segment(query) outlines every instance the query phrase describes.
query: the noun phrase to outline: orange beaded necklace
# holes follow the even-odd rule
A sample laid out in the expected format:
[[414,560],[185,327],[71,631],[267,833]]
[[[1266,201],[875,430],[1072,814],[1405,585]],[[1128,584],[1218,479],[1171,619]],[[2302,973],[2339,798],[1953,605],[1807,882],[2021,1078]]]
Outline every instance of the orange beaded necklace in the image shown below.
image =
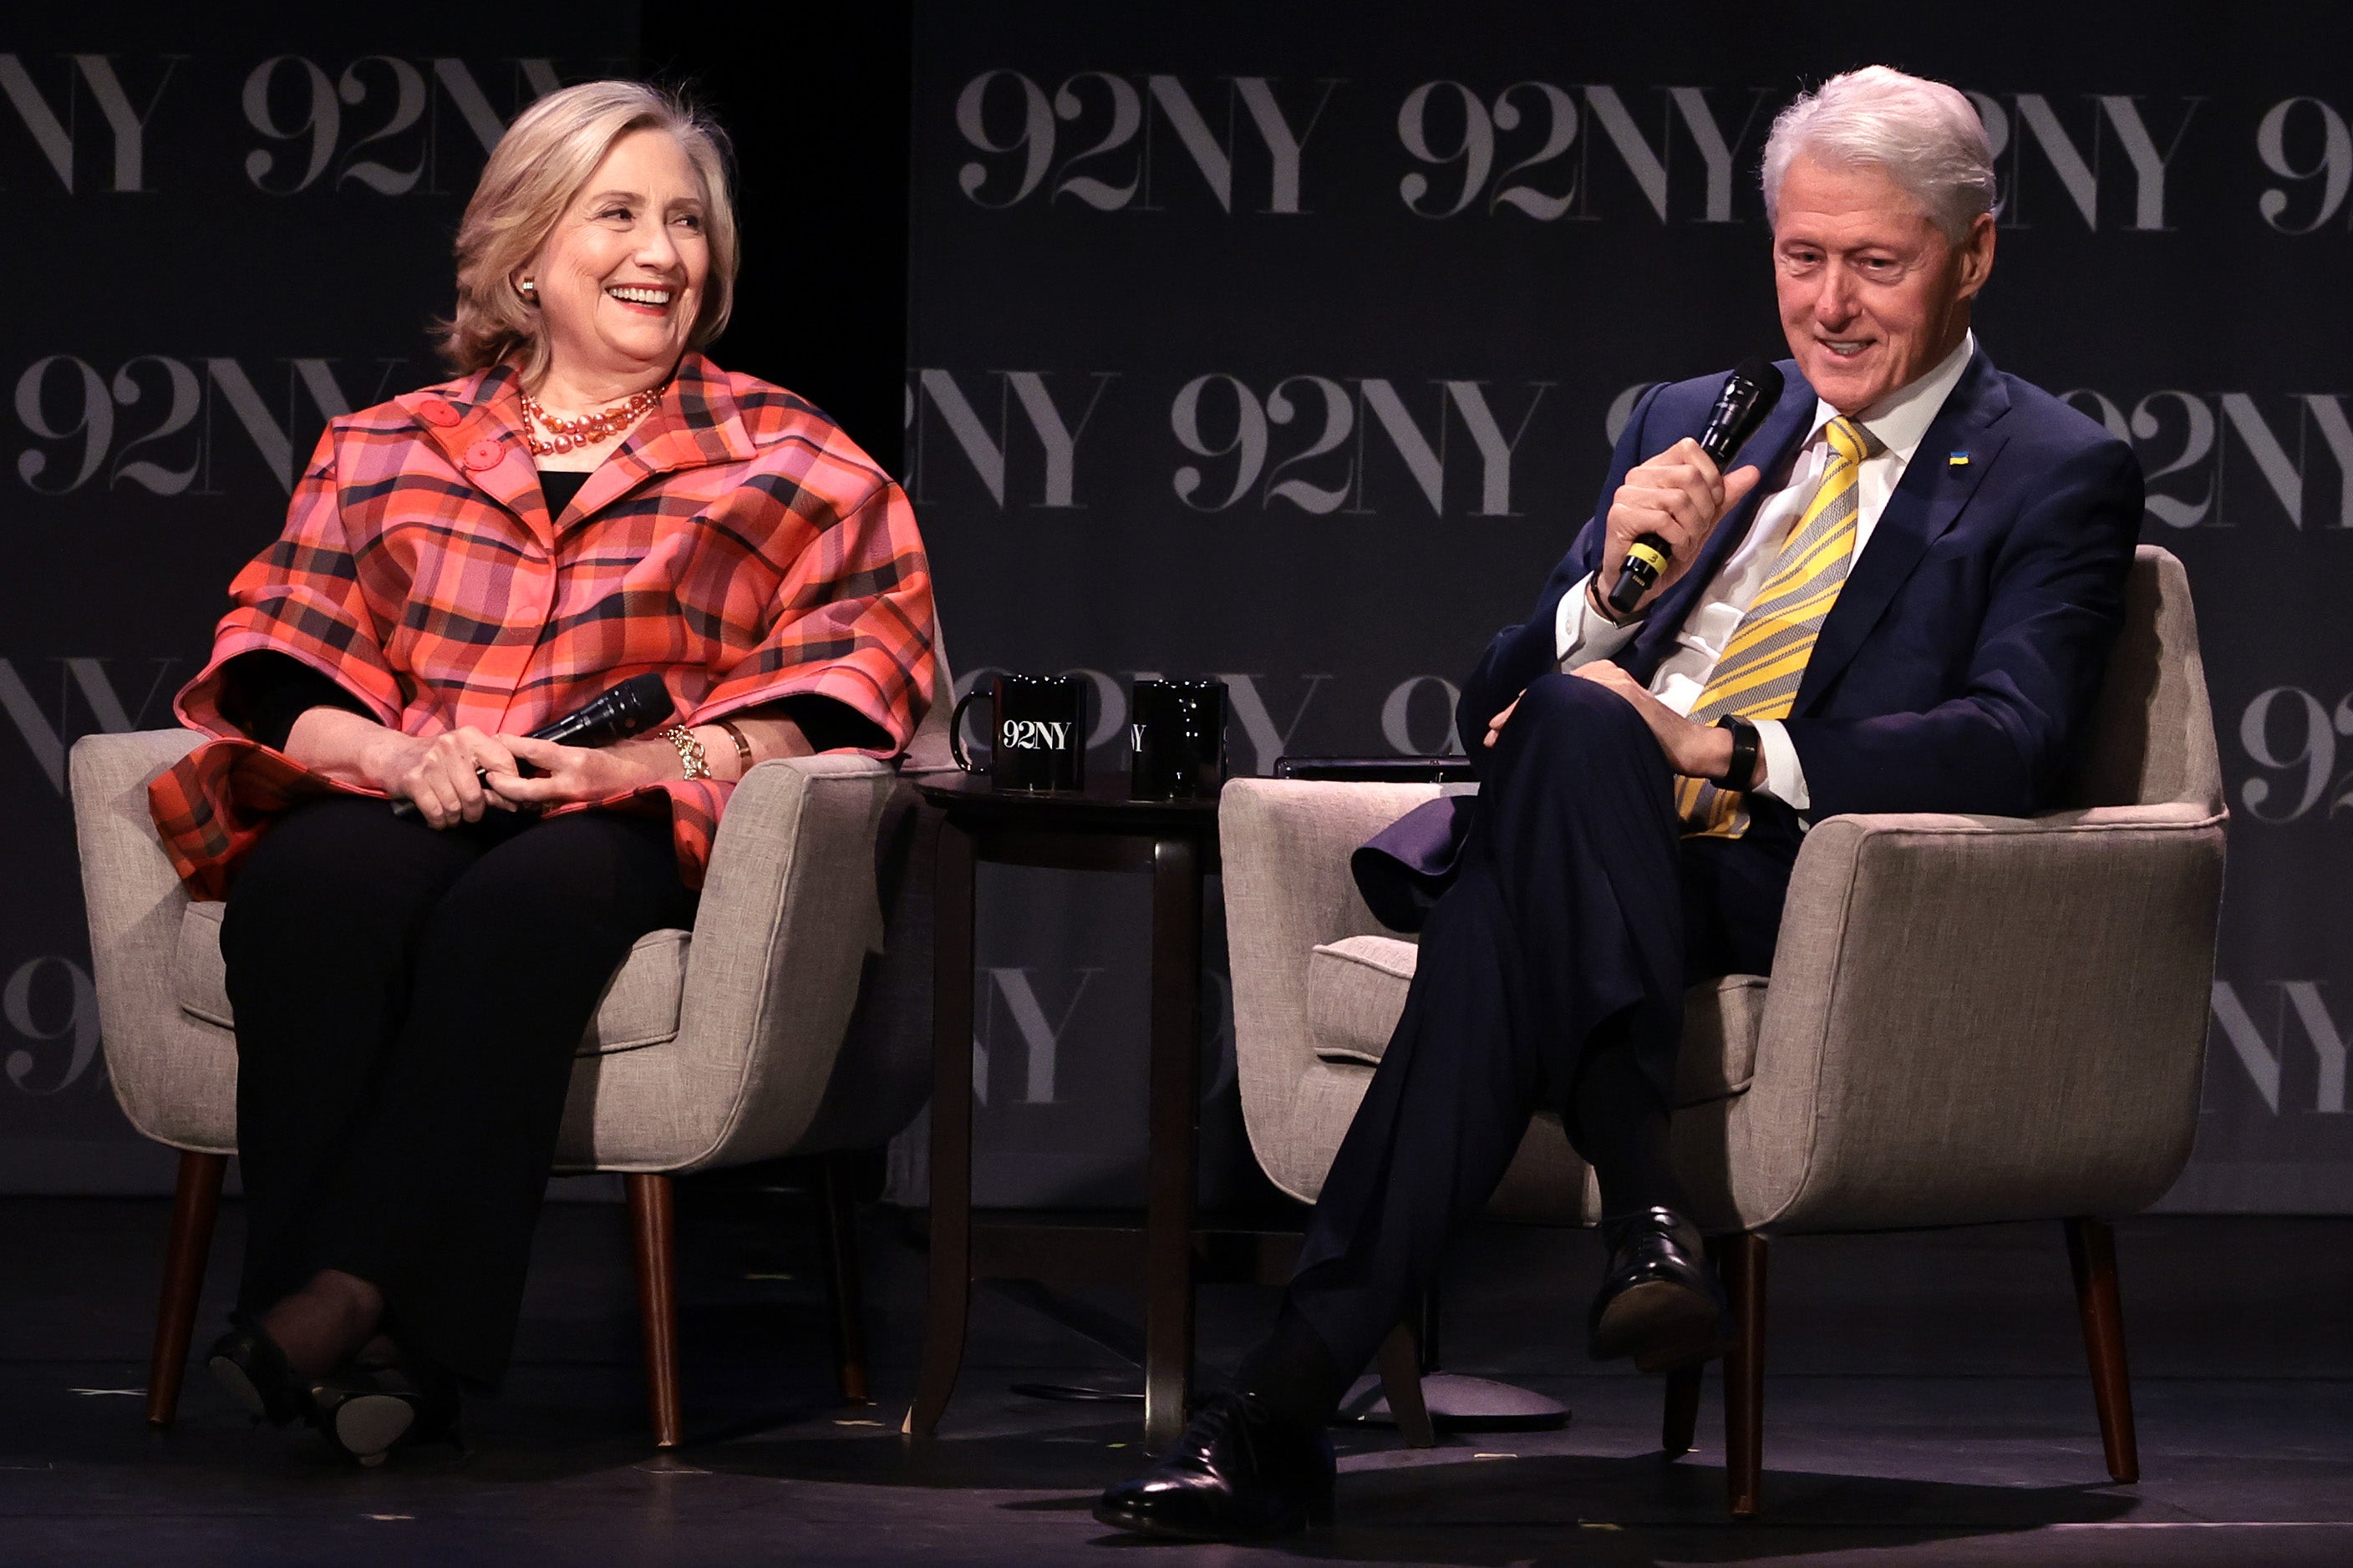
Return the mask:
[[[530,393],[520,394],[526,416],[526,442],[533,458],[560,454],[607,441],[628,429],[658,403],[668,382],[636,393],[619,405],[576,419],[560,419],[552,416]],[[545,440],[532,432],[530,426],[535,423],[550,433]]]

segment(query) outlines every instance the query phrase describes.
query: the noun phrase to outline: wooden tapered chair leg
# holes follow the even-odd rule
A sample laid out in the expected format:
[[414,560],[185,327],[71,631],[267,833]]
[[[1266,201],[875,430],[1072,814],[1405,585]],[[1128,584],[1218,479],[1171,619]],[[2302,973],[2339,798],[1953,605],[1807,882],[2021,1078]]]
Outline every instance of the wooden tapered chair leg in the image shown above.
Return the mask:
[[1704,1373],[1704,1363],[1673,1370],[1666,1375],[1662,1437],[1662,1451],[1671,1458],[1683,1457],[1693,1449]]
[[174,1422],[188,1357],[195,1317],[203,1286],[227,1160],[223,1154],[185,1151],[181,1152],[148,1382],[146,1413],[151,1425],[166,1427]]
[[2108,1471],[2116,1482],[2135,1482],[2140,1478],[2112,1227],[2099,1218],[2077,1217],[2063,1222]]
[[661,1173],[630,1173],[625,1177],[633,1238],[650,1416],[658,1448],[675,1448],[682,1440],[678,1352],[673,1189],[670,1178]]
[[1767,1243],[1763,1236],[1746,1233],[1725,1238],[1722,1252],[1723,1267],[1735,1319],[1735,1342],[1725,1362],[1727,1489],[1731,1513],[1746,1519],[1757,1514],[1761,1489],[1763,1377],[1765,1353]]
[[839,1392],[845,1404],[871,1404],[868,1347],[863,1313],[862,1285],[856,1236],[856,1207],[846,1156],[833,1152],[820,1160],[819,1218],[833,1350]]
[[1414,1333],[1402,1323],[1391,1331],[1377,1353],[1376,1364],[1391,1415],[1409,1447],[1419,1448],[1434,1447],[1437,1440],[1421,1386],[1419,1352]]

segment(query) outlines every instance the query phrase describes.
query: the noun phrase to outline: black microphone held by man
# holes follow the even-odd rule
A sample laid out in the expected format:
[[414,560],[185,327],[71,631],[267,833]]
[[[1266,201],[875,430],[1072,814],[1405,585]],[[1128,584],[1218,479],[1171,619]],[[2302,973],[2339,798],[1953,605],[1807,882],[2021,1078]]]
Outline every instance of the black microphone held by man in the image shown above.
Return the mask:
[[[1751,357],[1728,374],[1697,444],[1720,470],[1724,468],[1770,414],[1781,395],[1785,380],[1777,366],[1763,357]],[[1629,615],[1658,582],[1672,562],[1672,547],[1656,533],[1644,533],[1635,540],[1621,565],[1618,580],[1607,600],[1613,616]]]

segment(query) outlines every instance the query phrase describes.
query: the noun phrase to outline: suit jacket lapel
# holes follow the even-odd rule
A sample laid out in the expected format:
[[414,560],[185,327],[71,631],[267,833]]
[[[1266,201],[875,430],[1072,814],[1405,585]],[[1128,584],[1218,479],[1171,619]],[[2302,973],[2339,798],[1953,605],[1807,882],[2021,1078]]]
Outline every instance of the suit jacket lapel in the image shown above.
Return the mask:
[[[2010,408],[2007,395],[1987,355],[1980,350],[1973,357],[1919,445],[1823,623],[1791,711],[1802,717],[1851,661],[1930,546],[1953,525],[1994,461],[2005,438],[1990,429]],[[1956,452],[1966,452],[1970,461],[1957,468],[1947,460]]]
[[1766,498],[1785,486],[1817,406],[1817,395],[1797,372],[1794,361],[1782,361],[1786,389],[1771,415],[1734,460],[1735,468],[1754,462],[1760,469],[1759,482],[1723,521],[1703,548],[1700,558],[1651,611],[1641,632],[1616,660],[1646,687],[1654,678],[1659,665],[1673,649],[1684,619],[1750,528]]

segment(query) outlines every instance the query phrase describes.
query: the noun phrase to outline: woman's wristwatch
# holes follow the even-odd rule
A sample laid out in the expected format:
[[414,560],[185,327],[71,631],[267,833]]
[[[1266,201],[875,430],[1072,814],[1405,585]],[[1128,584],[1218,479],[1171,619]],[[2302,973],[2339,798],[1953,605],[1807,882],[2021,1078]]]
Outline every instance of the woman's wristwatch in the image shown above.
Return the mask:
[[1744,793],[1752,787],[1761,745],[1759,732],[1754,723],[1746,719],[1727,714],[1715,720],[1716,726],[1729,731],[1732,739],[1731,759],[1719,787]]

